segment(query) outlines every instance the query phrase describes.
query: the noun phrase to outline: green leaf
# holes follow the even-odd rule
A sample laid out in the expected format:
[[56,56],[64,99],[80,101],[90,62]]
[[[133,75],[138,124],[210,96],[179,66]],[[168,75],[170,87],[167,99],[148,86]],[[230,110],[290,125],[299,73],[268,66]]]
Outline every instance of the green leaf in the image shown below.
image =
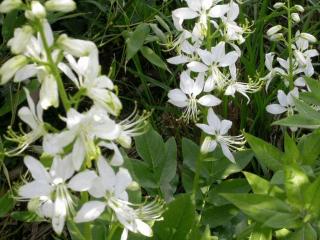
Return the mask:
[[220,206],[228,204],[223,197],[220,196],[221,193],[247,193],[250,191],[250,187],[245,179],[229,179],[231,180],[226,180],[214,187],[209,191],[207,200],[208,202],[213,204],[216,206]]
[[305,207],[305,208],[309,214],[315,217],[319,217],[320,215],[320,207],[319,203],[320,195],[320,175],[317,179],[306,187],[303,194],[304,195]]
[[166,240],[187,239],[187,236],[194,223],[195,219],[195,207],[190,194],[185,194],[178,196],[175,200],[168,204],[168,209],[163,215],[163,221],[156,222],[153,228],[154,234],[155,239],[162,240]]
[[245,136],[256,157],[262,165],[264,165],[270,169],[274,171],[279,170],[282,166],[281,160],[283,155],[283,153],[275,147],[268,143],[258,138],[246,133]]
[[287,132],[285,134],[284,143],[284,147],[285,153],[283,157],[283,162],[287,163],[288,164],[293,163],[297,163],[298,162],[300,157],[300,153],[298,148],[296,145],[295,141],[289,136]]
[[202,220],[203,224],[208,225],[213,228],[224,225],[230,222],[232,218],[234,218],[237,214],[238,216],[239,211],[236,207],[230,204],[226,205],[220,206],[212,206],[204,209],[202,213]]
[[306,224],[299,230],[290,235],[289,240],[318,240],[317,233],[310,224]]
[[272,240],[272,229],[263,227],[259,225],[256,225],[253,229],[253,230],[249,238],[249,240]]
[[277,186],[272,184],[268,181],[264,179],[259,176],[252,173],[247,172],[243,172],[254,193],[257,194],[263,194],[273,196],[280,198],[284,198],[285,197],[285,193],[282,189]]
[[182,141],[182,148],[183,160],[183,164],[187,166],[190,170],[195,171],[195,164],[200,154],[200,148],[197,144],[190,140],[186,138],[183,138]]
[[126,40],[126,62],[128,62],[131,58],[135,56],[137,52],[141,49],[147,36],[148,36],[150,29],[149,25],[144,23],[143,23],[139,25],[135,30]]
[[16,220],[18,221],[25,222],[37,222],[43,221],[36,213],[28,211],[15,211],[11,213],[11,217]]
[[320,113],[313,108],[309,105],[298,99],[294,99],[296,108],[300,115],[304,116],[310,119],[313,119],[317,121],[320,119]]
[[139,155],[148,165],[154,169],[155,169],[160,166],[160,163],[162,163],[164,158],[165,146],[162,138],[156,131],[151,128],[150,127],[148,132],[142,135],[135,138],[136,148]]
[[0,217],[3,217],[7,215],[13,208],[15,204],[15,202],[10,193],[11,192],[8,192],[0,198]]
[[290,164],[292,165],[287,165],[284,167],[285,175],[285,186],[287,194],[288,201],[294,206],[296,206],[298,209],[303,207],[304,202],[303,193],[303,189],[308,185],[309,181],[309,180],[307,176],[301,168],[296,164]]
[[157,66],[162,69],[166,70],[168,69],[166,63],[150,48],[145,46],[140,49],[140,50],[143,56],[151,63],[156,66]]
[[156,179],[155,178],[153,170],[148,164],[142,161],[132,159],[131,162],[132,168],[137,182],[144,188],[158,188],[158,184]]
[[320,85],[319,81],[309,78],[305,77],[307,78],[304,78],[311,90],[311,94],[319,101],[320,101]]
[[72,221],[67,221],[67,225],[68,231],[70,235],[72,240],[86,240],[86,239],[81,232],[78,226],[79,225],[81,224],[77,224]]
[[220,194],[236,206],[245,214],[249,217],[262,224],[266,227],[277,228],[275,229],[283,228],[287,228],[296,227],[299,223],[297,220],[299,216],[292,213],[290,207],[283,201],[274,197],[269,196],[265,195],[255,194]]
[[290,116],[284,119],[278,120],[280,121],[276,121],[271,125],[279,125],[283,126],[294,127],[310,129],[316,129],[320,127],[320,119],[318,120],[312,119],[304,115],[298,114],[299,115]]
[[304,135],[304,136],[300,138],[300,140],[298,144],[298,147],[300,152],[300,156],[303,164],[310,165],[314,165],[320,154],[320,148],[318,147],[320,140],[320,133],[316,131],[308,135]]

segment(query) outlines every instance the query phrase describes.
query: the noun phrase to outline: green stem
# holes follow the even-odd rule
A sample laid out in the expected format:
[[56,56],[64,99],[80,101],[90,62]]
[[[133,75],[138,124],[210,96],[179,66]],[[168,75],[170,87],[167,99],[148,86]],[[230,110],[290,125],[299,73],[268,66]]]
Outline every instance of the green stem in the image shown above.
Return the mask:
[[47,57],[50,69],[54,77],[57,82],[59,93],[61,99],[66,112],[70,109],[71,106],[66,92],[58,69],[55,62],[53,61],[50,48],[47,41],[40,19],[37,23],[38,23],[38,27],[41,39],[43,43],[43,46],[45,50]]
[[289,73],[288,77],[290,90],[292,90],[294,87],[293,70],[293,59],[292,42],[292,25],[291,8],[291,0],[287,0],[287,4],[288,22],[288,44],[289,62]]
[[[196,160],[195,176],[194,177],[193,183],[192,196],[192,200],[193,198],[194,202],[196,202],[196,198],[197,190],[199,186],[200,177],[201,165],[203,158],[204,155],[200,151],[198,156]],[[202,140],[202,137],[201,138]]]
[[107,240],[113,240],[113,236],[116,231],[118,227],[118,224],[112,224],[111,227],[110,232],[109,232]]

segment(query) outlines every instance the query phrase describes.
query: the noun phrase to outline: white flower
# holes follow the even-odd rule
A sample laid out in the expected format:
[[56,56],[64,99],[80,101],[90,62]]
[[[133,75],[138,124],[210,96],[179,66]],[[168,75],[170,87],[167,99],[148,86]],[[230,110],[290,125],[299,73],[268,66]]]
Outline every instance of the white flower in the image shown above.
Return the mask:
[[132,208],[136,206],[128,202],[128,195],[126,190],[131,183],[132,185],[132,179],[129,173],[126,169],[122,168],[116,173],[114,171],[102,157],[98,160],[97,164],[99,175],[94,181],[89,192],[94,198],[102,198],[102,200],[90,201],[84,204],[76,215],[74,219],[77,223],[92,221],[99,217],[104,211],[106,207],[110,207],[114,212],[119,222],[124,226],[124,230],[121,239],[126,240],[129,231],[136,233],[140,233],[151,238],[152,234],[152,228],[144,222],[156,221],[161,219],[161,215],[163,211],[162,205],[153,203],[148,205],[138,205],[138,209]]
[[70,12],[76,9],[76,3],[72,0],[50,0],[45,3],[45,6],[48,11],[52,11],[65,12]]
[[25,156],[24,161],[34,180],[20,187],[19,192],[20,199],[32,200],[36,199],[40,203],[37,207],[36,212],[41,216],[47,217],[52,219],[52,225],[54,230],[57,234],[61,234],[64,226],[66,217],[72,212],[74,211],[73,200],[69,190],[70,189],[74,191],[86,191],[90,189],[92,182],[97,176],[94,171],[86,170],[73,176],[74,172],[70,158],[70,156],[68,156],[63,159],[56,157],[54,159],[50,170],[48,173],[43,165],[37,160],[30,156]]
[[199,17],[199,24],[200,22],[202,28],[207,29],[207,18],[208,10],[212,7],[213,1],[203,0],[186,0],[188,7],[181,8],[177,9],[172,12],[172,18],[173,18],[176,29],[181,31],[183,30],[183,26],[182,25],[185,19],[193,19]]
[[280,104],[271,104],[266,107],[267,112],[268,112],[275,115],[282,114],[282,113],[287,112],[288,115],[293,115],[295,108],[294,98],[299,98],[299,92],[297,88],[295,88],[286,95],[282,90],[278,90],[277,98],[279,103]]
[[211,108],[208,111],[207,119],[208,125],[204,124],[196,124],[196,126],[203,130],[208,135],[202,144],[201,148],[201,152],[205,154],[209,152],[213,152],[216,148],[219,143],[224,155],[232,162],[235,162],[234,156],[232,155],[231,151],[237,150],[241,150],[245,142],[243,135],[235,136],[228,136],[226,135],[232,125],[232,122],[228,120],[223,120],[221,121]]
[[3,84],[7,83],[10,79],[12,79],[15,74],[16,74],[18,70],[22,68],[26,65],[28,61],[26,57],[21,55],[20,55],[13,57],[7,61],[1,66],[0,71],[0,83]]
[[299,23],[301,19],[300,18],[299,14],[297,13],[292,13],[291,16],[292,20],[297,23]]
[[195,81],[191,78],[189,72],[183,71],[180,77],[180,89],[170,90],[168,94],[169,102],[174,105],[181,108],[186,108],[182,116],[187,122],[190,120],[196,121],[198,113],[198,104],[207,107],[211,107],[219,105],[221,102],[221,100],[210,94],[202,96],[198,99],[199,94],[202,93],[204,85],[204,74],[199,74]]
[[93,42],[84,40],[70,38],[65,34],[61,34],[57,41],[58,46],[63,50],[72,55],[75,57],[80,57],[89,55],[92,51],[97,51],[97,48]]
[[267,53],[265,56],[265,65],[267,69],[269,72],[265,77],[261,78],[261,80],[266,81],[266,90],[267,90],[271,82],[276,75],[279,74],[285,75],[286,74],[284,70],[280,68],[276,67],[277,68],[273,68],[273,63],[275,55],[275,53],[271,52],[272,53]]
[[31,20],[40,19],[42,20],[43,19],[46,17],[46,11],[44,6],[38,1],[32,1],[31,4],[31,9],[25,11],[25,17]]
[[25,92],[27,100],[29,107],[23,107],[19,109],[18,114],[19,118],[31,128],[31,131],[27,133],[24,133],[21,135],[16,134],[11,128],[8,131],[8,135],[6,138],[13,142],[17,142],[18,146],[11,150],[6,152],[6,154],[11,155],[17,155],[21,153],[31,144],[46,134],[46,129],[45,131],[42,115],[43,115],[43,111],[40,104],[35,105],[30,95],[29,91],[25,88]]
[[194,72],[208,72],[208,77],[205,84],[204,91],[208,92],[212,91],[215,87],[222,89],[226,86],[229,78],[226,74],[222,73],[219,68],[229,67],[231,75],[235,80],[236,76],[236,70],[235,63],[239,57],[238,53],[235,51],[230,52],[226,54],[225,51],[225,42],[220,42],[219,44],[211,48],[211,52],[206,50],[198,49],[198,53],[202,61],[202,62],[195,61],[191,62],[187,65],[190,70]]
[[144,111],[140,116],[137,112],[136,108],[135,106],[135,110],[126,118],[118,123],[118,125],[120,128],[120,132],[119,136],[116,140],[119,144],[125,148],[131,148],[132,138],[143,134],[148,130],[147,125],[148,124],[147,119],[150,117],[151,113],[146,111]]
[[20,7],[24,4],[23,3],[21,0],[5,0],[1,2],[0,7],[0,12],[3,13],[7,13]]
[[229,95],[235,97],[235,93],[238,92],[248,99],[248,104],[250,101],[250,99],[248,95],[246,94],[250,93],[254,93],[260,90],[261,89],[262,81],[245,83],[231,80],[228,84],[228,86],[225,91],[225,95]]
[[90,160],[97,158],[100,154],[100,151],[95,141],[99,139],[109,141],[116,140],[120,133],[120,128],[114,121],[110,119],[106,111],[94,105],[88,112],[82,114],[74,109],[69,110],[66,118],[63,118],[67,125],[67,130],[57,134],[47,135],[43,142],[44,151],[50,154],[56,154],[62,152],[63,148],[73,142],[73,148],[71,154],[73,163],[75,170],[79,170],[81,167],[85,159]]
[[77,87],[80,91],[84,90],[84,94],[93,100],[95,105],[101,106],[107,110],[110,113],[116,116],[119,114],[122,108],[122,105],[119,99],[112,91],[114,88],[113,82],[105,75],[100,75],[100,68],[97,51],[93,50],[88,56],[80,57],[77,62],[72,55],[66,53],[66,58],[69,64],[59,63],[59,67]]
[[20,54],[24,52],[25,47],[29,42],[31,38],[33,33],[33,28],[28,25],[26,25],[21,28],[16,28],[14,32],[14,37],[8,41],[7,45],[11,48],[12,53],[16,54]]
[[301,35],[300,36],[305,39],[312,43],[318,42],[317,41],[317,39],[312,35],[308,33],[301,33]]

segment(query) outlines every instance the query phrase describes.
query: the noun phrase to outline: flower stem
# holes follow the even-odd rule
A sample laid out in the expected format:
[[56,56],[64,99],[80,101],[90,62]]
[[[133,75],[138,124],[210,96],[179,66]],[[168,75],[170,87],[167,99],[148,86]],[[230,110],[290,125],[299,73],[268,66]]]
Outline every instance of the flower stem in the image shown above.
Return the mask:
[[290,90],[292,90],[294,87],[293,70],[293,59],[292,42],[292,25],[291,8],[291,0],[287,0],[287,4],[288,22],[288,46],[289,64],[289,73],[288,77]]
[[108,236],[107,240],[113,240],[113,236],[116,231],[118,227],[118,224],[111,224],[111,226]]
[[38,22],[38,28],[42,42],[43,42],[43,46],[45,50],[47,57],[50,69],[53,75],[57,82],[60,97],[61,99],[65,110],[67,113],[71,106],[66,92],[58,69],[55,62],[53,61],[50,48],[49,46],[40,20]]

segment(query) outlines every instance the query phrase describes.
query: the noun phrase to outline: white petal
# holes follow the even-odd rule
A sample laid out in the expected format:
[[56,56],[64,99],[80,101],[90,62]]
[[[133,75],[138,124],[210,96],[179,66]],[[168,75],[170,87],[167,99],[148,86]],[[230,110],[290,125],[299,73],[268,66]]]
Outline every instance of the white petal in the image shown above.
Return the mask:
[[125,227],[121,235],[121,239],[119,240],[127,240],[128,236],[128,231]]
[[239,13],[239,5],[232,1],[230,4],[230,8],[228,14],[228,19],[229,21],[233,21],[238,17]]
[[185,103],[185,107],[187,105],[187,101],[188,99],[186,95],[179,89],[172,89],[174,90],[170,90],[168,94],[169,99],[175,102],[178,102]]
[[40,92],[40,103],[43,109],[47,110],[50,106],[57,107],[58,107],[59,103],[58,90],[57,82],[52,75],[46,75],[43,80],[41,85]]
[[23,108],[19,109],[18,114],[19,118],[24,122],[30,126],[33,130],[35,130],[39,128],[39,124],[36,119],[32,112],[31,112],[29,108],[25,107],[21,107]]
[[96,83],[96,87],[99,88],[106,88],[110,90],[113,90],[114,89],[114,85],[111,79],[108,77],[104,75],[99,77],[95,79]]
[[78,212],[73,220],[77,223],[87,222],[92,221],[98,218],[103,212],[106,206],[107,205],[103,202],[97,201],[90,201],[86,203],[85,203]]
[[64,199],[58,197],[55,201],[54,204],[54,212],[52,220],[52,225],[55,232],[59,235],[62,233],[64,227],[66,215],[67,215],[67,207],[65,202]]
[[281,106],[285,106],[284,107],[288,105],[287,100],[287,96],[282,90],[278,90],[278,92],[277,97],[279,102]]
[[101,198],[105,196],[106,195],[106,191],[104,183],[104,180],[100,177],[97,178],[93,180],[91,188],[88,191],[90,195],[96,198]]
[[79,89],[80,87],[80,85],[78,79],[72,71],[70,67],[66,64],[61,62],[61,63],[58,64],[59,69],[75,84]]
[[44,167],[39,161],[34,158],[30,156],[26,156],[24,159],[24,162],[31,174],[33,178],[34,179],[38,181],[43,181],[49,183],[50,179],[50,177],[48,173]]
[[114,187],[114,186],[116,183],[116,176],[114,171],[112,168],[103,157],[100,157],[100,158],[97,163],[97,164],[99,175],[103,180],[103,185],[104,183],[105,190],[113,191]]
[[225,143],[220,143],[221,148],[223,152],[223,153],[225,156],[226,157],[232,162],[235,163],[235,160],[233,155],[227,146],[228,145],[223,144]]
[[75,133],[72,131],[63,131],[63,132],[56,134],[45,134],[44,138],[43,139],[43,148],[45,152],[52,155],[62,152],[63,148],[70,144],[74,139],[75,137]]
[[223,58],[225,57],[225,42],[221,41],[222,42],[219,42],[216,46],[211,48],[212,55],[214,58],[214,62],[218,62],[219,61]]
[[212,95],[204,95],[206,96],[202,96],[198,101],[200,104],[207,107],[211,107],[219,105],[221,102],[221,100],[216,97]]
[[194,72],[205,72],[209,69],[208,68],[205,64],[199,62],[193,61],[194,62],[189,62],[191,63],[187,64],[188,69],[189,69]]
[[203,73],[199,73],[195,81],[193,86],[192,93],[194,97],[198,96],[202,91],[204,86],[204,75]]
[[30,198],[30,199],[39,197],[44,196],[50,196],[51,192],[52,192],[52,188],[48,183],[41,181],[33,181],[31,182],[26,184],[19,188],[19,192],[18,190],[19,196],[21,196],[24,198]]
[[210,135],[215,135],[215,129],[211,128],[209,125],[203,124],[197,124],[195,125],[201,129],[201,130]]
[[143,235],[148,237],[152,237],[153,233],[151,228],[150,226],[139,219],[136,219],[135,222],[136,222],[138,231]]
[[69,179],[74,173],[74,171],[75,171],[72,163],[71,154],[70,154],[61,159],[61,157],[57,155],[54,157],[52,165],[50,169],[50,174],[55,178],[63,178],[61,179],[65,180]]
[[198,13],[197,13],[191,9],[189,8],[181,8],[174,10],[172,13],[172,15],[180,19],[184,19],[182,20],[188,19],[192,19],[197,17],[198,15]]
[[212,8],[211,9],[209,12],[209,16],[213,18],[220,18],[225,15],[228,11],[229,9],[229,5],[225,4],[221,5],[217,5]]
[[180,55],[167,59],[167,61],[168,63],[176,65],[183,64],[189,62],[190,58],[186,56],[182,55]]
[[223,135],[227,133],[231,127],[232,126],[232,122],[228,120],[222,120],[221,123],[220,134]]
[[190,78],[190,72],[189,74],[185,71],[181,73],[180,78],[180,87],[183,92],[187,94],[191,94],[193,89],[194,84],[194,80]]
[[[115,196],[119,198],[119,194],[122,194],[126,189],[132,182],[132,178],[130,174],[127,169],[122,168],[121,167],[116,175]],[[124,198],[123,200],[125,200]]]
[[69,181],[68,186],[70,188],[75,191],[88,191],[91,187],[94,179],[98,177],[96,173],[94,171],[90,170],[86,170],[77,174]]
[[35,64],[29,64],[25,66],[17,71],[14,78],[14,82],[20,82],[33,77],[37,74],[38,70]]
[[308,50],[304,52],[304,55],[310,58],[311,58],[315,57],[319,55],[319,52],[317,50],[313,49],[309,50]]
[[288,110],[284,107],[278,104],[271,104],[266,107],[267,112],[268,112],[275,115],[280,114],[281,114],[287,111]]
[[213,55],[212,54],[212,53],[206,50],[198,49],[197,51],[203,63],[204,63],[209,66],[213,63],[214,59]]
[[74,168],[77,172],[80,169],[85,159],[86,155],[86,144],[83,142],[81,137],[77,137],[77,138],[73,146],[72,155],[72,160]]
[[208,111],[207,119],[209,126],[214,128],[215,129],[219,130],[220,128],[221,121],[220,120],[216,114],[214,112],[212,108],[211,107]]
[[224,56],[221,60],[219,65],[222,67],[224,67],[229,66],[233,64],[238,60],[239,56],[236,51],[233,51],[229,53]]

